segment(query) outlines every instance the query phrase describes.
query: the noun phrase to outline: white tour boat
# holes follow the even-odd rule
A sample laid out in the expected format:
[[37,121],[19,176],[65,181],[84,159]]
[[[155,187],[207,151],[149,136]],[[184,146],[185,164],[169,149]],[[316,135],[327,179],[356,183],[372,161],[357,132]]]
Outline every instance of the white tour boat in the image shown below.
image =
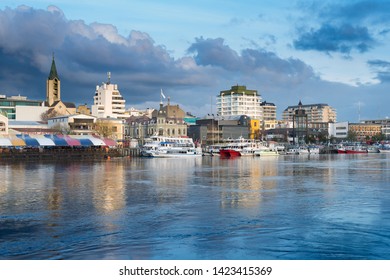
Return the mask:
[[153,136],[147,139],[141,150],[141,156],[150,157],[167,157],[174,158],[191,157],[195,157],[202,156],[202,151],[200,147],[196,147],[191,138],[185,137],[173,137],[157,136]]

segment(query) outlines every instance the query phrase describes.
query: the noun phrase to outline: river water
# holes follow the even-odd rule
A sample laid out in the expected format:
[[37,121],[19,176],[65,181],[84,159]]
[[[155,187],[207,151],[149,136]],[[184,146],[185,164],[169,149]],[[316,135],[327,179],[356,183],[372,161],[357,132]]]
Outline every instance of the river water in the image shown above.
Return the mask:
[[335,155],[298,156],[281,156],[273,158],[246,158],[224,159],[217,157],[204,157],[195,159],[129,158],[83,162],[28,162],[0,163],[0,259],[138,259],[145,260],[168,259],[208,259],[296,259],[300,260],[315,259],[390,259],[390,155],[382,154],[352,155]]

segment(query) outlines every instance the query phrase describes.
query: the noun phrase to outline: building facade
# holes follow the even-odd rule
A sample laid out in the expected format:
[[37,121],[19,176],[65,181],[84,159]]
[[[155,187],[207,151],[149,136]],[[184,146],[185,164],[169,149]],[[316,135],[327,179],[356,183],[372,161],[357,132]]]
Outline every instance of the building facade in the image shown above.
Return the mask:
[[53,129],[60,131],[67,134],[69,133],[77,135],[91,135],[95,133],[95,127],[96,117],[88,115],[80,114],[70,115],[55,117],[48,119],[48,126]]
[[50,108],[46,106],[44,101],[29,100],[24,96],[12,96],[8,97],[5,95],[0,95],[0,113],[6,116],[9,120],[24,121],[41,121],[41,114],[47,111]]
[[5,115],[0,112],[0,135],[3,134],[8,134],[8,119]]
[[380,119],[368,120],[364,120],[363,123],[370,124],[379,124],[381,127],[381,133],[384,137],[385,139],[390,140],[390,119],[386,118],[387,119]]
[[232,86],[230,90],[221,91],[217,99],[217,114],[222,117],[229,117],[245,115],[249,116],[250,118],[262,121],[263,120],[263,116],[261,104],[261,97],[256,90],[247,90],[246,86],[242,86],[236,85],[237,86]]
[[[319,123],[322,122],[336,122],[336,111],[330,106],[326,104],[309,104],[307,105],[301,105],[301,108],[306,112],[308,120],[308,123],[315,122]],[[283,115],[282,117],[284,121],[292,121],[296,110],[299,108],[299,105],[295,106],[290,106],[283,111]]]
[[168,100],[168,104],[164,106],[162,102],[160,104],[160,108],[152,112],[151,119],[147,115],[139,116],[133,116],[129,117],[126,121],[126,125],[125,134],[126,139],[139,139],[142,144],[142,139],[155,135],[173,137],[180,137],[187,136],[187,130],[188,126],[185,121],[186,113],[177,105],[171,105]]
[[329,138],[344,139],[348,138],[349,124],[348,122],[340,122],[338,123],[329,123],[328,128],[328,132]]
[[265,102],[261,102],[260,105],[262,108],[263,116],[263,120],[266,121],[275,121],[277,118],[277,106],[273,103],[268,102],[264,101]]
[[92,115],[98,118],[108,118],[125,119],[129,117],[129,115],[125,113],[125,101],[120,92],[117,84],[111,84],[110,79],[110,73],[108,73],[108,81],[99,86],[97,84],[94,99],[94,103],[91,108]]
[[359,141],[363,141],[370,140],[373,136],[377,136],[381,135],[381,131],[382,127],[381,124],[363,123],[349,123],[349,132],[351,136],[351,137],[356,138],[353,140]]

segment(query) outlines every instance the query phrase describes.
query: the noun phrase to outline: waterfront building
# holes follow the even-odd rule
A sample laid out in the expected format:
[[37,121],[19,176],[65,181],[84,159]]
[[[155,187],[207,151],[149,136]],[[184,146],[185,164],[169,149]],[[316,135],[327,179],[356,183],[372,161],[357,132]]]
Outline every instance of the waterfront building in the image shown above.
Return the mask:
[[47,111],[50,108],[46,106],[44,101],[28,100],[26,96],[20,96],[22,95],[8,97],[5,95],[0,95],[0,113],[6,116],[9,120],[22,121],[41,121],[41,114]]
[[378,136],[381,135],[381,130],[382,126],[381,124],[369,123],[349,123],[349,132],[351,136],[352,137],[357,138],[353,140],[360,141],[365,141],[370,139],[374,136]]
[[346,139],[348,136],[349,124],[348,122],[340,122],[336,123],[329,123],[328,126],[328,132],[329,138],[344,139]]
[[274,121],[277,119],[276,112],[277,108],[275,104],[273,103],[268,102],[264,101],[265,102],[261,102],[260,105],[262,108],[263,116],[263,120],[266,121]]
[[95,123],[94,130],[99,136],[109,138],[116,140],[120,142],[125,140],[125,120],[121,119],[109,118],[97,118]]
[[120,92],[117,84],[112,84],[110,80],[111,80],[111,75],[108,71],[108,81],[99,86],[97,84],[94,99],[94,103],[91,108],[92,114],[98,118],[108,118],[125,119],[129,117],[129,115],[125,113],[125,101]]
[[188,136],[192,138],[195,141],[199,141],[203,145],[210,145],[219,143],[227,139],[236,139],[240,137],[243,137],[247,139],[253,137],[257,137],[256,133],[259,129],[255,130],[255,125],[259,126],[259,120],[254,120],[256,121],[251,120],[249,116],[243,115],[241,116],[232,116],[228,118],[223,118],[219,117],[209,116],[205,118],[196,120],[196,124],[188,127]]
[[135,139],[144,139],[150,136],[148,132],[149,130],[149,125],[153,125],[152,122],[152,118],[149,117],[145,115],[137,116],[133,115],[126,119],[125,126],[125,138],[126,140]]
[[260,103],[261,106],[263,111],[263,114],[262,131],[276,128],[277,124],[278,124],[276,116],[276,110],[277,108],[275,104],[273,103],[267,102],[265,101]]
[[126,119],[125,136],[127,140],[132,139],[138,139],[141,144],[143,139],[155,135],[174,137],[183,137],[187,136],[187,123],[185,122],[186,114],[178,105],[170,105],[170,98],[164,107],[162,100],[161,100],[159,109],[152,110],[151,118],[145,114],[141,116],[132,116]]
[[263,116],[261,104],[261,97],[256,90],[248,90],[245,86],[235,85],[237,86],[232,86],[230,90],[221,91],[217,99],[217,114],[223,118],[230,117],[235,117],[243,115],[248,115],[251,119],[263,121]]
[[95,129],[94,131],[96,121],[96,117],[90,115],[80,114],[76,114],[74,115],[68,115],[55,117],[48,119],[48,127],[64,134],[85,135],[91,135],[95,133]]
[[162,102],[160,102],[160,108],[153,111],[152,116],[153,122],[150,123],[148,130],[148,135],[152,135],[157,134],[161,136],[169,136],[176,137],[187,136],[187,125],[184,120],[186,113],[177,105],[170,105],[170,100],[168,97],[168,103],[164,107]]
[[368,124],[377,124],[381,125],[381,133],[384,137],[385,139],[389,140],[390,138],[390,119],[386,118],[384,119],[364,120],[361,122]]
[[290,106],[286,108],[283,112],[283,116],[282,117],[284,121],[293,121],[294,116],[297,109],[301,106],[301,108],[305,111],[307,115],[307,119],[308,123],[317,122],[336,122],[336,111],[332,107],[327,104],[314,104],[302,105],[302,103],[300,103],[301,105],[294,106]]
[[8,119],[4,113],[0,112],[0,135],[3,134],[8,134]]

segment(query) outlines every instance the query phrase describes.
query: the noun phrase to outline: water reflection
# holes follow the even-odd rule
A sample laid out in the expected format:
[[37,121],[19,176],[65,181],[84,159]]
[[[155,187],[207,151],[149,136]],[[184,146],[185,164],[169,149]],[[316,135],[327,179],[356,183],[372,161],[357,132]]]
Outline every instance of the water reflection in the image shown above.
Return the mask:
[[390,244],[390,162],[387,155],[357,156],[341,155],[295,156],[287,157],[222,159],[215,157],[191,159],[144,159],[140,158],[90,162],[0,163],[0,244],[0,258],[17,259],[249,259],[361,259],[390,258]]

